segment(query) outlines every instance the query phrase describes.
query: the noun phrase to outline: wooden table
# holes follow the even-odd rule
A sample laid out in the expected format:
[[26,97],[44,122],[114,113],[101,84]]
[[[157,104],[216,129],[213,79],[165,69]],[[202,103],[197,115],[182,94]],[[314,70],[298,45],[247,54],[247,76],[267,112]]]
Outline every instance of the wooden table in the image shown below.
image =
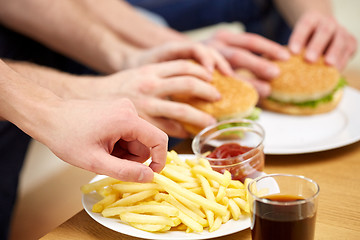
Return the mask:
[[[360,141],[351,145],[337,149],[317,153],[294,155],[270,155],[266,156],[266,162],[265,171],[268,173],[287,173],[304,175],[317,181],[320,186],[320,191],[319,206],[316,227],[316,239],[333,240],[355,240],[360,239]],[[105,227],[96,222],[83,210],[43,237],[42,240],[63,239],[69,240],[74,239],[130,240],[139,239],[116,232]],[[215,239],[230,240],[251,240],[250,229],[246,230],[230,235],[217,238]],[[178,145],[175,149],[178,153],[186,154],[191,153],[189,141],[184,141]]]

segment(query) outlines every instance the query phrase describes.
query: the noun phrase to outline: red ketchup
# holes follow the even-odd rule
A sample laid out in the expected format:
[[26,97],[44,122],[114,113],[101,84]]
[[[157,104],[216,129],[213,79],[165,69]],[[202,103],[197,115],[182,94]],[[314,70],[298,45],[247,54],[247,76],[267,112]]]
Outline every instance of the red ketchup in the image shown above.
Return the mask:
[[[262,172],[264,168],[264,154],[261,147],[255,149],[251,147],[243,146],[237,143],[226,143],[214,149],[206,158],[212,158],[209,161],[213,168],[215,170],[222,173],[227,170],[231,173],[232,179],[239,180],[243,182],[247,177],[252,178],[259,176]],[[248,161],[244,164],[242,164],[243,161]],[[248,154],[244,154],[248,152]]]
[[239,155],[243,154],[253,149],[253,148],[242,146],[240,144],[234,143],[226,143],[228,144],[224,144],[218,147],[207,156],[207,157],[212,158],[224,158],[235,157]]

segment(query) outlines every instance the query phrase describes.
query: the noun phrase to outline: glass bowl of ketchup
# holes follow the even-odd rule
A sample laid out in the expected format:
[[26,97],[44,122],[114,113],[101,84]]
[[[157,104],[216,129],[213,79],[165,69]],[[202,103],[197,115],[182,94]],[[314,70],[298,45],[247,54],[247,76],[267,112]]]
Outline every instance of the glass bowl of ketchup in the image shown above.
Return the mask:
[[233,179],[243,181],[247,178],[255,178],[263,174],[265,159],[263,150],[264,130],[259,124],[251,120],[242,119],[240,120],[231,120],[223,121],[203,129],[200,133],[196,135],[192,142],[192,149],[196,157],[201,157],[207,159],[214,170],[222,173],[227,169],[231,174]]

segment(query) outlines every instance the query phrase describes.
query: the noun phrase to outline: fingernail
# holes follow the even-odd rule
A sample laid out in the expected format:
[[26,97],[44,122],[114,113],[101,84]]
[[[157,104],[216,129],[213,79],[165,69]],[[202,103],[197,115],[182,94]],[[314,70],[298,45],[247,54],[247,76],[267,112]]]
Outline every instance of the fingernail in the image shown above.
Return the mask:
[[222,97],[222,96],[218,91],[215,95],[215,101],[217,101],[221,99]]
[[144,178],[145,175],[143,170],[141,170],[139,176],[138,177],[138,181],[141,182]]
[[278,58],[282,60],[288,60],[290,57],[290,53],[287,51],[280,51],[278,55]]
[[214,71],[214,66],[207,66],[207,68],[211,75],[212,75],[212,74]]
[[271,67],[266,71],[268,72],[266,72],[268,76],[272,78],[278,76],[280,72],[279,68],[275,67]]
[[217,122],[218,121],[214,118],[213,118],[207,123],[210,125],[216,124]]
[[297,54],[301,52],[300,51],[301,49],[299,44],[295,43],[293,43],[292,45],[291,43],[290,49],[293,53]]
[[306,54],[306,59],[312,62],[313,62],[317,59],[317,55],[312,51],[308,51]]
[[335,65],[336,61],[334,57],[332,56],[328,56],[328,58],[327,56],[325,60],[327,64],[331,65]]
[[207,80],[212,81],[213,77],[213,74],[211,73],[207,73],[206,76]]

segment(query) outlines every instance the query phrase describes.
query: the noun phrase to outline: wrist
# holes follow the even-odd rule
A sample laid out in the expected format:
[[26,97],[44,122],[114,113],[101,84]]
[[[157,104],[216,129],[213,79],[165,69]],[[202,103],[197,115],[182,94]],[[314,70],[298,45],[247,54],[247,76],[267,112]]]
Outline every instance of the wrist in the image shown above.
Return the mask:
[[23,131],[31,136],[42,143],[45,138],[46,131],[41,131],[41,129],[50,129],[51,123],[49,116],[53,115],[61,102],[60,98],[50,91],[24,78],[1,62],[0,69],[2,73],[0,77],[0,115],[5,119],[11,122],[17,126]]

